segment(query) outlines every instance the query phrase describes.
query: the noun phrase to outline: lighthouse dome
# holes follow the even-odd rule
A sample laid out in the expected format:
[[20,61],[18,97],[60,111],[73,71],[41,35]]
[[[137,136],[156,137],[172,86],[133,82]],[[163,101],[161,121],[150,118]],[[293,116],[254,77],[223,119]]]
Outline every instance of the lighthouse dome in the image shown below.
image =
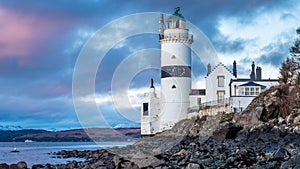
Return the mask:
[[185,26],[185,24],[186,20],[185,20],[183,15],[179,13],[180,9],[180,7],[178,7],[174,9],[174,14],[169,17],[167,21],[167,28],[170,29],[178,28],[182,29],[186,29]]

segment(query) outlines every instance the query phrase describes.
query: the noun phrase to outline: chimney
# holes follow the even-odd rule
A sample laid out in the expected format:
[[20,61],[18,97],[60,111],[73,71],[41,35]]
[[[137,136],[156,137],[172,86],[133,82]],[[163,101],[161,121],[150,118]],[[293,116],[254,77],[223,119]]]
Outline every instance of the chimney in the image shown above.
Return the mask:
[[152,77],[151,79],[151,84],[150,88],[154,88],[154,82]]
[[207,66],[207,77],[211,72],[211,65],[209,63]]
[[256,79],[255,72],[255,65],[253,60],[251,67],[252,65],[252,68],[250,76],[250,80],[253,81]]
[[256,80],[261,80],[262,79],[261,76],[261,67],[257,67],[256,70]]
[[237,74],[236,61],[234,59],[233,66],[233,76],[237,78]]

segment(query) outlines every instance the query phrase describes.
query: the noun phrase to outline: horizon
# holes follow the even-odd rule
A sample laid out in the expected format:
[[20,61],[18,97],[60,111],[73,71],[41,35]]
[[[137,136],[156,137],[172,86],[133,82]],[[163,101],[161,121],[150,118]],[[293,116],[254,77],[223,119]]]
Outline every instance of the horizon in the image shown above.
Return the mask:
[[[216,1],[200,2],[196,0],[184,1],[175,1],[167,0],[162,2],[146,0],[138,3],[132,0],[124,2],[120,0],[108,1],[62,1],[56,2],[46,1],[38,2],[33,0],[22,2],[13,0],[0,2],[0,18],[2,37],[0,41],[0,78],[1,94],[0,115],[1,119],[0,128],[7,126],[34,129],[44,129],[50,131],[58,131],[89,128],[117,127],[124,128],[140,127],[138,121],[141,96],[148,91],[151,77],[155,80],[155,85],[159,90],[160,71],[155,68],[159,64],[159,51],[160,47],[158,40],[159,18],[151,18],[157,34],[146,34],[130,36],[124,39],[113,39],[115,32],[106,32],[107,42],[101,42],[100,47],[111,41],[118,40],[105,56],[96,71],[94,95],[84,97],[82,101],[95,104],[103,119],[94,118],[93,110],[85,109],[85,119],[76,113],[72,92],[75,88],[72,88],[75,68],[83,48],[102,28],[119,19],[136,14],[151,13],[159,13],[172,14],[175,7],[180,6],[180,11],[187,21],[202,31],[214,48],[217,55],[218,60],[230,69],[233,61],[237,61],[239,78],[249,77],[252,60],[262,68],[263,78],[278,78],[281,63],[289,54],[289,49],[294,43],[296,36],[296,29],[300,26],[299,21],[300,2],[295,0],[289,1],[259,1],[243,2],[236,0],[225,2]],[[124,77],[120,76],[117,82],[113,85],[114,75],[125,62],[131,58],[135,59],[134,63],[126,66],[128,72],[135,70],[136,63],[148,65],[153,68],[146,68],[136,74],[130,81],[129,88],[123,89]],[[204,78],[206,74],[205,58],[192,53],[193,88],[204,88]],[[116,97],[127,98],[124,102],[116,102],[113,89],[114,85],[123,90]],[[125,31],[129,30],[127,22],[122,25],[116,25]],[[143,29],[142,22],[137,22],[134,26]],[[154,49],[149,52],[142,51],[145,49]]]
[[84,128],[74,128],[58,130],[56,129],[40,128],[23,128],[19,126],[8,126],[10,127],[6,126],[0,126],[0,131],[14,131],[31,130],[42,130],[52,132],[60,132],[74,130],[79,130],[96,129],[140,129],[140,127],[132,127],[128,126],[117,128],[119,127],[100,127]]

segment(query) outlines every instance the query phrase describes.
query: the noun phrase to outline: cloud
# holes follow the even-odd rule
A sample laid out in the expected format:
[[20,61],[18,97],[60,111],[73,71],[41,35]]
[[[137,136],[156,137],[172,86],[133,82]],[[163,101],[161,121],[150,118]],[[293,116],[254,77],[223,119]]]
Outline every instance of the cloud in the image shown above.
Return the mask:
[[[166,0],[158,3],[148,0],[137,3],[133,0],[125,1],[121,0],[109,1],[91,1],[79,0],[71,2],[67,0],[53,1],[38,1],[30,0],[23,2],[11,0],[0,2],[0,29],[1,33],[0,46],[0,101],[4,104],[0,105],[1,120],[7,125],[43,127],[60,128],[80,127],[71,98],[72,78],[74,65],[81,49],[89,38],[100,28],[120,17],[139,12],[157,12],[172,13],[174,7],[180,6],[185,17],[204,32],[216,47],[220,59],[225,65],[230,66],[235,59],[238,63],[238,75],[249,77],[250,66],[253,59],[263,70],[263,77],[277,77],[278,64],[281,55],[283,59],[288,53],[288,49],[294,40],[295,30],[298,26],[300,8],[298,0],[286,1],[275,0],[271,1],[254,0],[245,2],[238,0],[223,1],[215,0],[199,3],[199,0],[181,1]],[[157,35],[134,35],[135,32],[131,32],[132,37],[121,37],[128,31],[136,29],[143,30],[150,29],[157,33],[159,25],[158,21],[159,15],[152,18],[141,18],[134,20],[120,22],[102,35],[103,41],[96,44],[94,49],[101,50],[112,46],[102,61],[97,71],[96,78],[81,79],[95,84],[96,100],[100,109],[108,123],[112,126],[120,124],[131,125],[132,118],[125,119],[131,113],[138,118],[140,101],[144,89],[148,91],[150,77],[154,79],[158,87],[160,79],[159,75],[160,71],[155,69],[148,69],[133,71],[146,65],[159,65],[159,53],[143,53],[137,52],[143,49],[158,48]],[[198,56],[193,56],[193,62],[194,84],[201,85],[201,80],[206,73],[205,64],[210,57],[205,55],[202,61]],[[112,90],[112,78],[121,64],[127,69],[121,69],[125,74],[131,71],[135,73],[126,87],[122,88],[123,82],[129,77],[119,76],[116,82],[118,88]],[[84,109],[83,117],[88,113],[91,126],[106,126],[99,123],[99,119],[90,112],[94,110]],[[121,113],[117,110],[110,96],[119,90],[118,97],[126,98],[126,100],[117,101]],[[92,57],[85,57],[82,61],[96,63]],[[132,59],[131,64],[124,62],[128,56]],[[199,47],[203,47],[203,43],[198,43]],[[89,54],[95,54],[93,49]],[[89,65],[84,71],[89,71]],[[124,115],[123,110],[128,113]],[[133,109],[134,113],[129,112]]]
[[[101,106],[105,107],[106,106],[113,106],[113,103],[114,104],[118,104],[118,108],[121,110],[124,109],[134,108],[138,108],[140,107],[142,102],[141,102],[144,97],[144,94],[148,92],[149,91],[149,87],[147,86],[148,87],[132,88],[128,89],[124,89],[124,91],[118,91],[113,94],[111,93],[99,93],[94,95],[90,95],[82,97],[79,99],[83,102],[95,102],[98,106],[102,107]],[[118,103],[114,103],[116,100],[113,99],[115,98],[121,98]],[[158,94],[159,89],[159,87],[157,90]],[[130,104],[127,103],[129,102]],[[113,107],[111,108],[114,109]]]
[[[79,115],[79,121],[83,121],[83,126],[86,127],[104,126],[108,125],[113,127],[119,124],[131,126],[137,126],[140,121],[140,108],[142,101],[144,98],[144,94],[149,91],[149,87],[142,87],[138,88],[131,88],[123,91],[119,91],[114,94],[110,93],[108,94],[104,93],[100,93],[79,98],[82,105],[93,105],[91,103],[96,103],[98,107],[98,111],[101,115],[102,119],[94,119],[94,112],[85,111],[85,117],[89,117],[84,119]],[[157,91],[159,95],[159,87]]]
[[[215,37],[215,42],[225,38],[225,43],[233,44],[242,40],[244,48],[241,50],[240,46],[231,46],[232,50],[226,52],[221,48],[218,54],[222,62],[228,65],[235,59],[239,64],[242,58],[249,58],[249,60],[256,60],[260,62],[262,68],[266,67],[266,64],[273,64],[269,67],[272,71],[268,76],[274,78],[278,76],[277,71],[279,63],[278,62],[288,55],[288,49],[283,49],[293,38],[295,29],[298,25],[299,16],[296,15],[300,5],[295,5],[288,11],[284,8],[269,9],[267,8],[259,8],[252,12],[256,15],[242,16],[220,17],[217,27],[219,33]],[[240,66],[246,66],[245,64]]]
[[72,109],[73,105],[72,104],[72,99],[63,97],[58,98],[44,99],[32,99],[27,97],[23,97],[19,96],[19,97],[14,96],[12,97],[0,95],[0,100],[2,104],[0,105],[0,109],[1,125],[7,125],[18,124],[18,126],[22,126],[24,128],[41,128],[48,129],[53,128],[60,129],[64,128],[68,129],[70,128],[79,127],[79,124],[76,115]]
[[0,7],[0,18],[2,18],[0,21],[1,26],[0,31],[5,33],[1,34],[0,45],[1,43],[0,53],[0,57],[18,57],[18,63],[25,66],[31,63],[24,57],[29,56],[35,53],[38,48],[37,48],[42,41],[45,41],[48,36],[57,33],[63,29],[67,25],[67,21],[63,20],[59,20],[51,18],[43,17],[37,15],[33,15],[19,14],[14,11],[8,10]]

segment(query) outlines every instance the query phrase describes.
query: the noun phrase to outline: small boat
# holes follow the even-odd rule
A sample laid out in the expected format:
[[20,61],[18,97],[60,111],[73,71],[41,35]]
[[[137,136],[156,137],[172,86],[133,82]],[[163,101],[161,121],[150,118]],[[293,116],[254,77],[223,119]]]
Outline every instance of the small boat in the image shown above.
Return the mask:
[[11,152],[13,153],[20,152],[17,148],[14,148]]
[[30,143],[34,141],[27,139],[23,142],[28,143]]

